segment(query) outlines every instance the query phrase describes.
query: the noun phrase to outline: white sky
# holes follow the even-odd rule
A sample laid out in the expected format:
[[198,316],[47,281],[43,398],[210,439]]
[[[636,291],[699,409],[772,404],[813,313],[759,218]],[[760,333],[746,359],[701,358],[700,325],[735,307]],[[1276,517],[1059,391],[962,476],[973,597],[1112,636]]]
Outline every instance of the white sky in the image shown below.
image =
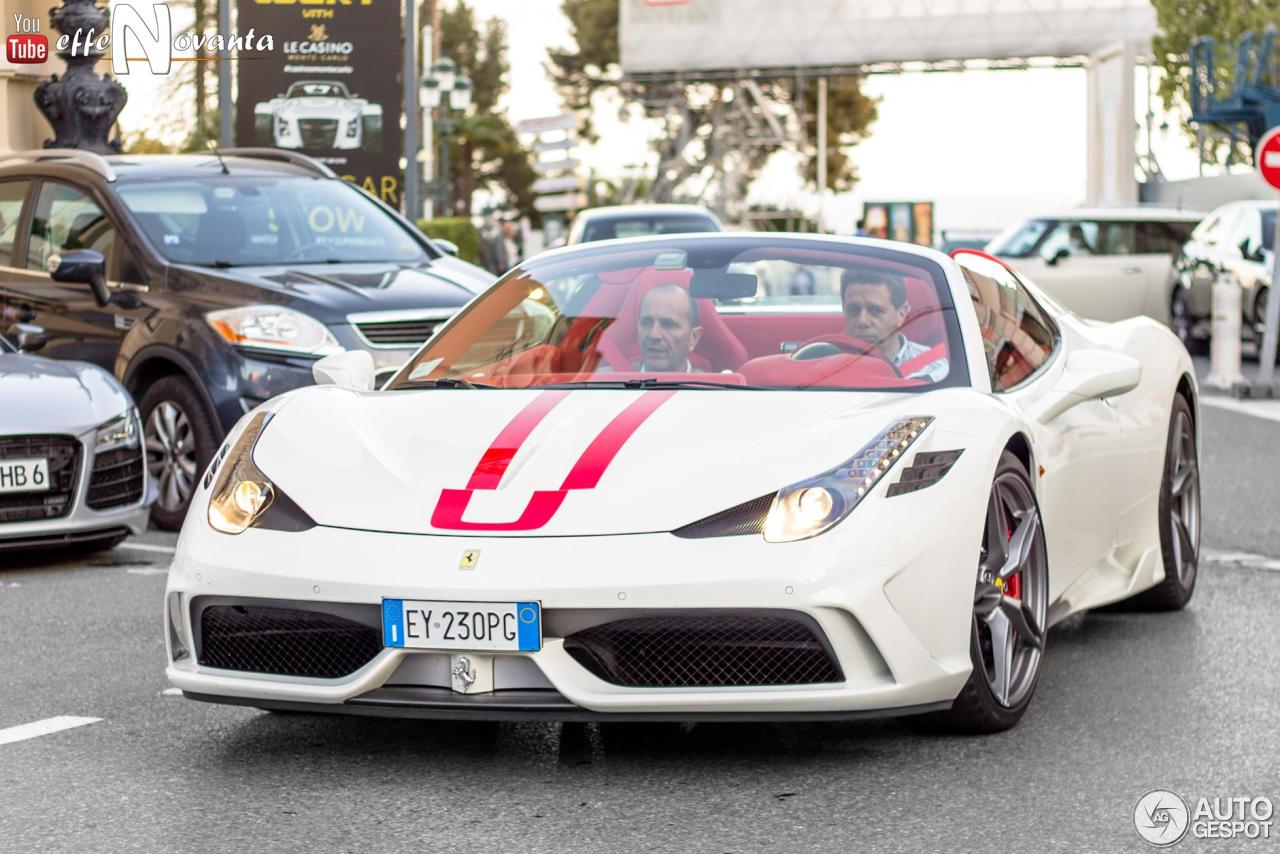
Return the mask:
[[[936,204],[935,220],[939,228],[1000,228],[1015,218],[1082,203],[1086,190],[1086,78],[1082,69],[1037,69],[1026,71],[971,71],[951,73],[884,75],[868,78],[867,91],[881,98],[880,115],[867,140],[850,152],[861,179],[855,191],[828,199],[827,225],[839,231],[850,231],[864,200],[933,200]],[[498,15],[508,21],[511,90],[505,103],[512,121],[559,113],[562,107],[543,69],[548,46],[571,46],[569,27],[556,0],[469,0],[480,19]],[[650,155],[643,123],[620,124],[610,110],[595,117],[603,142],[591,148],[580,145],[577,156],[603,177],[618,176],[629,166],[645,162]],[[784,154],[773,159],[750,194],[751,200],[816,210],[817,198],[801,190],[793,159]],[[128,129],[147,125],[155,115],[157,79],[135,73],[125,80],[131,95],[121,122]],[[1155,145],[1165,172],[1172,177],[1190,177],[1197,162],[1177,131]],[[1139,110],[1145,113],[1145,76],[1140,70]]]

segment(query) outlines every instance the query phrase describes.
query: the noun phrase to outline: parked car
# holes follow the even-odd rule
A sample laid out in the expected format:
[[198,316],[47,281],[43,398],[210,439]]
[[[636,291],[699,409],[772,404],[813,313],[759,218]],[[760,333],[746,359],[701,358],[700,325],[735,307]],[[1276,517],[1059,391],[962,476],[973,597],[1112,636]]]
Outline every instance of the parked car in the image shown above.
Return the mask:
[[568,245],[619,238],[684,233],[718,232],[724,230],[720,220],[703,206],[671,204],[645,204],[602,207],[583,210],[575,216],[566,241]]
[[383,115],[381,105],[352,94],[343,82],[326,80],[294,81],[283,94],[256,104],[254,109],[258,143],[285,149],[316,151],[366,149],[374,152],[381,149]]
[[0,164],[0,300],[47,331],[47,356],[88,361],[112,371],[139,402],[151,476],[163,487],[152,511],[157,526],[175,530],[181,522],[198,473],[206,467],[225,432],[246,412],[276,394],[312,382],[311,365],[319,357],[346,349],[368,349],[382,374],[389,375],[446,319],[494,277],[445,253],[394,211],[303,154],[249,148],[212,155],[102,157],[84,152],[49,150],[11,157]]
[[[1125,599],[1152,611],[1184,608],[1195,591],[1200,528],[1196,385],[1192,360],[1169,329],[1145,317],[1114,324],[1081,322],[992,257],[876,240],[778,234],[702,234],[619,241],[542,253],[486,291],[376,392],[365,352],[342,353],[317,362],[316,373],[339,388],[302,388],[243,419],[200,484],[167,580],[167,679],[193,699],[283,710],[455,718],[773,719],[933,713],[954,730],[991,733],[1014,725],[1030,704],[1056,621]],[[763,292],[759,270],[802,268],[846,287],[823,300]],[[1127,631],[1157,630],[1142,620]]]
[[947,254],[962,249],[983,250],[999,232],[993,229],[945,229],[940,232],[939,240],[936,248]]
[[1027,220],[1011,226],[987,246],[988,252],[1012,264],[1020,272],[1083,317],[1113,321],[1144,315],[1168,324],[1171,320],[1169,275],[1172,257],[1201,219],[1204,213],[1155,207],[1085,209]]
[[1196,228],[1174,257],[1171,274],[1171,325],[1190,350],[1202,352],[1207,349],[1210,333],[1212,306],[1212,288],[1219,275],[1231,273],[1242,288],[1242,338],[1261,342],[1265,323],[1265,306],[1272,273],[1277,210],[1280,204],[1274,201],[1240,201],[1218,207]]
[[37,326],[14,325],[7,335],[0,332],[0,550],[72,545],[95,550],[112,548],[127,536],[144,532],[154,490],[143,462],[140,417],[128,392],[109,372],[89,363],[54,360],[30,354],[44,345],[45,335]]

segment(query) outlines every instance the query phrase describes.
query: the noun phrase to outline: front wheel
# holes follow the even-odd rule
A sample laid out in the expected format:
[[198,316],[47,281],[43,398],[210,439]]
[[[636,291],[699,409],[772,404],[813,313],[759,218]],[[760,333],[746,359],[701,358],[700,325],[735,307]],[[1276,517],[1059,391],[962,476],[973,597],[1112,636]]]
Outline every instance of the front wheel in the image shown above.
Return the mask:
[[1175,286],[1170,305],[1170,326],[1179,339],[1190,353],[1194,355],[1206,353],[1209,345],[1207,340],[1194,335],[1194,321],[1191,317],[1187,306],[1185,293],[1181,287]]
[[143,435],[149,475],[157,487],[158,495],[151,511],[152,522],[161,529],[173,531],[181,526],[197,484],[199,473],[207,467],[217,446],[217,437],[212,418],[207,412],[196,389],[184,377],[168,376],[152,384],[140,398],[139,407],[143,423]]
[[949,730],[967,733],[993,733],[1008,729],[1019,721],[1029,705],[1040,675],[1046,637],[1048,589],[1048,565],[1042,524],[1029,476],[1017,457],[1007,451],[1002,455],[990,493],[977,572],[971,629],[971,656],[974,670],[950,710],[939,713],[936,720]]

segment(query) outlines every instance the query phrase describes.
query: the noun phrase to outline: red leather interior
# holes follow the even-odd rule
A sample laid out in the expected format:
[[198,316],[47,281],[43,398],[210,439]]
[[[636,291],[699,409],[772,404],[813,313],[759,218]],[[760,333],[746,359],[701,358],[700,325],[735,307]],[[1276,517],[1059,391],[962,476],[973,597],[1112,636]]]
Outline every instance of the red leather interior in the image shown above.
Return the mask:
[[[617,371],[631,370],[641,359],[638,331],[640,304],[649,291],[660,285],[674,283],[688,289],[692,270],[669,271],[645,268],[633,281],[613,324],[600,337],[599,348],[603,357]],[[736,370],[748,357],[747,351],[725,324],[717,311],[713,299],[699,299],[698,304],[703,335],[690,359],[696,366],[695,356],[700,356],[713,371]]]
[[725,314],[721,316],[731,332],[743,345],[751,358],[778,354],[784,352],[781,345],[786,344],[790,349],[820,336],[843,332],[843,318],[841,314],[828,312],[807,314]]
[[768,387],[865,388],[887,388],[920,385],[923,381],[903,379],[886,361],[877,357],[841,354],[813,360],[797,360],[785,355],[768,356],[752,360],[743,365],[740,372],[748,384]]
[[945,333],[941,311],[933,285],[926,280],[915,278],[906,278],[909,308],[910,309],[901,329],[902,333],[911,341],[927,345],[931,347],[944,341]]

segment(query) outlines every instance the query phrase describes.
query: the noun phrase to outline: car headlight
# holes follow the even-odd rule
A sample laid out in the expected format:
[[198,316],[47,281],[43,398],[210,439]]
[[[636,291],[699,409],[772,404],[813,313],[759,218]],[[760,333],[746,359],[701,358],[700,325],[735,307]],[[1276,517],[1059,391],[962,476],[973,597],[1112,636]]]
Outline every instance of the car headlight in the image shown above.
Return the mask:
[[276,120],[276,134],[280,136],[288,135],[290,128],[290,122],[285,116],[278,116]]
[[254,305],[245,307],[221,310],[208,313],[205,320],[226,340],[234,345],[273,350],[305,355],[322,356],[343,351],[342,347],[326,326],[304,313],[284,307],[264,305]]
[[252,459],[252,451],[269,418],[268,413],[257,413],[250,421],[230,450],[214,483],[208,509],[208,522],[214,529],[229,534],[238,534],[249,528],[271,503],[275,495],[275,488],[267,476],[258,469]]
[[131,407],[123,413],[103,423],[96,429],[95,452],[100,453],[124,447],[138,447],[140,431],[140,420],[137,408]]
[[349,120],[349,121],[346,131],[346,135],[348,138],[352,138],[356,137],[359,130],[360,120],[358,116]]
[[851,458],[835,468],[817,476],[784,488],[777,493],[763,526],[763,534],[766,541],[776,543],[787,542],[813,537],[826,531],[846,517],[901,457],[932,421],[932,417],[910,417],[900,419],[883,431]]

